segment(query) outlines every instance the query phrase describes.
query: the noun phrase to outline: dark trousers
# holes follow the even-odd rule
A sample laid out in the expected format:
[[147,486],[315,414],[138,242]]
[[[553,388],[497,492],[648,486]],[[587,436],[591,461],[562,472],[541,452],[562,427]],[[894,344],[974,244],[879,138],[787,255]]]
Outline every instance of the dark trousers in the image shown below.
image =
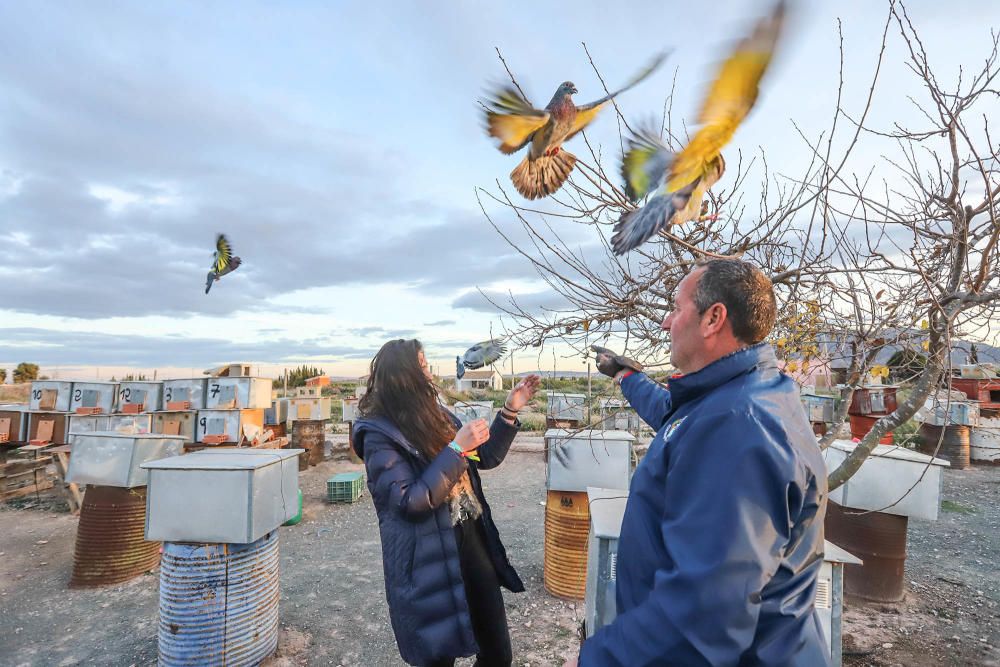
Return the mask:
[[[503,599],[497,575],[486,548],[484,531],[479,520],[465,520],[454,527],[459,552],[461,568],[474,636],[480,649],[475,663],[476,667],[510,667],[512,660],[512,652]],[[433,663],[427,667],[453,667],[455,659],[444,659]]]

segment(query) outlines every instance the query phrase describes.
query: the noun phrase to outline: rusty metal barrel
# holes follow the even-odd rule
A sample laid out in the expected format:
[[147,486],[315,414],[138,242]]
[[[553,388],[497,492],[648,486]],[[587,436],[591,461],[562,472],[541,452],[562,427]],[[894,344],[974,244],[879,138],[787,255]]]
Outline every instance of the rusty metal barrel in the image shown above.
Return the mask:
[[966,426],[953,424],[945,426],[941,426],[925,423],[920,425],[919,430],[920,445],[918,450],[923,453],[936,456],[950,462],[952,469],[967,469],[970,464],[970,429]]
[[123,582],[156,568],[160,559],[160,543],[145,541],[144,534],[146,511],[146,487],[124,488],[90,485],[86,489],[81,509],[76,538],[70,587],[76,588],[109,585]]
[[164,542],[160,584],[159,611],[159,665],[166,667],[185,665],[223,665],[230,667],[258,664],[275,651],[278,639],[279,599],[280,595],[278,534],[277,529],[250,544],[193,544]]
[[307,454],[299,458],[300,470],[322,462],[324,453],[323,449],[325,440],[325,420],[297,420],[293,422],[291,448],[298,448],[307,450]]
[[846,594],[869,600],[883,602],[895,602],[903,598],[905,588],[904,573],[908,517],[878,512],[867,512],[829,502],[825,522],[825,538],[861,559],[864,565],[845,565],[844,588]]
[[579,600],[585,597],[590,516],[587,492],[548,491],[545,512],[544,556],[543,579],[546,590],[560,598]]

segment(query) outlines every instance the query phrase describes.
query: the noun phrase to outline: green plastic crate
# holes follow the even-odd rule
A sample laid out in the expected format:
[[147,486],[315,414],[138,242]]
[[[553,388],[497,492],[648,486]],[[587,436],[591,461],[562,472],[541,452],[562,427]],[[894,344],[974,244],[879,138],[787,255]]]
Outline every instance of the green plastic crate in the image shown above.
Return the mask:
[[358,500],[362,494],[364,482],[363,472],[347,472],[335,475],[327,480],[327,501],[333,503],[352,503]]

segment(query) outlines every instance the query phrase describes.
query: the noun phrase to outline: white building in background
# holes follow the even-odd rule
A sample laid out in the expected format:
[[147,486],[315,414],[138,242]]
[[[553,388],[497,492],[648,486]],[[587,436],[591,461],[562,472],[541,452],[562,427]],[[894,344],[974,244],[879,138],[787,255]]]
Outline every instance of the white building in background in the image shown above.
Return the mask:
[[468,369],[460,380],[456,378],[455,389],[462,392],[474,389],[484,389],[503,390],[503,379],[501,374],[495,370],[485,369],[473,371]]

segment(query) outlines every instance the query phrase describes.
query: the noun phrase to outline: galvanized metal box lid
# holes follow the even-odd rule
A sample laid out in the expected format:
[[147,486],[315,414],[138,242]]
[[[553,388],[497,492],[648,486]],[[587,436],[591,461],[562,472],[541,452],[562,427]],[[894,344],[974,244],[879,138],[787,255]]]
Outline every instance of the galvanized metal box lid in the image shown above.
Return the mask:
[[845,564],[862,565],[863,561],[835,544],[831,542],[824,540],[824,561],[828,562]]
[[[935,520],[938,516],[942,483],[942,470],[950,465],[948,461],[892,445],[878,445],[853,476],[844,484],[830,493],[830,500],[846,507],[924,519]],[[857,443],[845,440],[834,440],[823,453],[828,472],[835,470],[856,447]]]
[[130,488],[148,485],[148,475],[143,464],[178,456],[183,453],[184,439],[180,437],[155,434],[123,434],[115,432],[96,432],[73,435],[72,452],[65,481],[80,484],[92,484]]
[[631,442],[635,440],[635,436],[627,431],[618,430],[568,429],[548,429],[544,435],[545,439],[555,439],[568,440],[566,439],[621,441]]
[[306,451],[302,449],[285,449],[263,450],[256,448],[245,447],[220,450],[202,450],[171,459],[148,462],[141,467],[151,470],[254,470],[278,464],[287,459],[292,459]]
[[591,532],[595,537],[605,539],[619,539],[621,526],[628,498],[628,491],[620,489],[610,489],[595,487],[588,487],[587,491],[589,503],[591,523]]

